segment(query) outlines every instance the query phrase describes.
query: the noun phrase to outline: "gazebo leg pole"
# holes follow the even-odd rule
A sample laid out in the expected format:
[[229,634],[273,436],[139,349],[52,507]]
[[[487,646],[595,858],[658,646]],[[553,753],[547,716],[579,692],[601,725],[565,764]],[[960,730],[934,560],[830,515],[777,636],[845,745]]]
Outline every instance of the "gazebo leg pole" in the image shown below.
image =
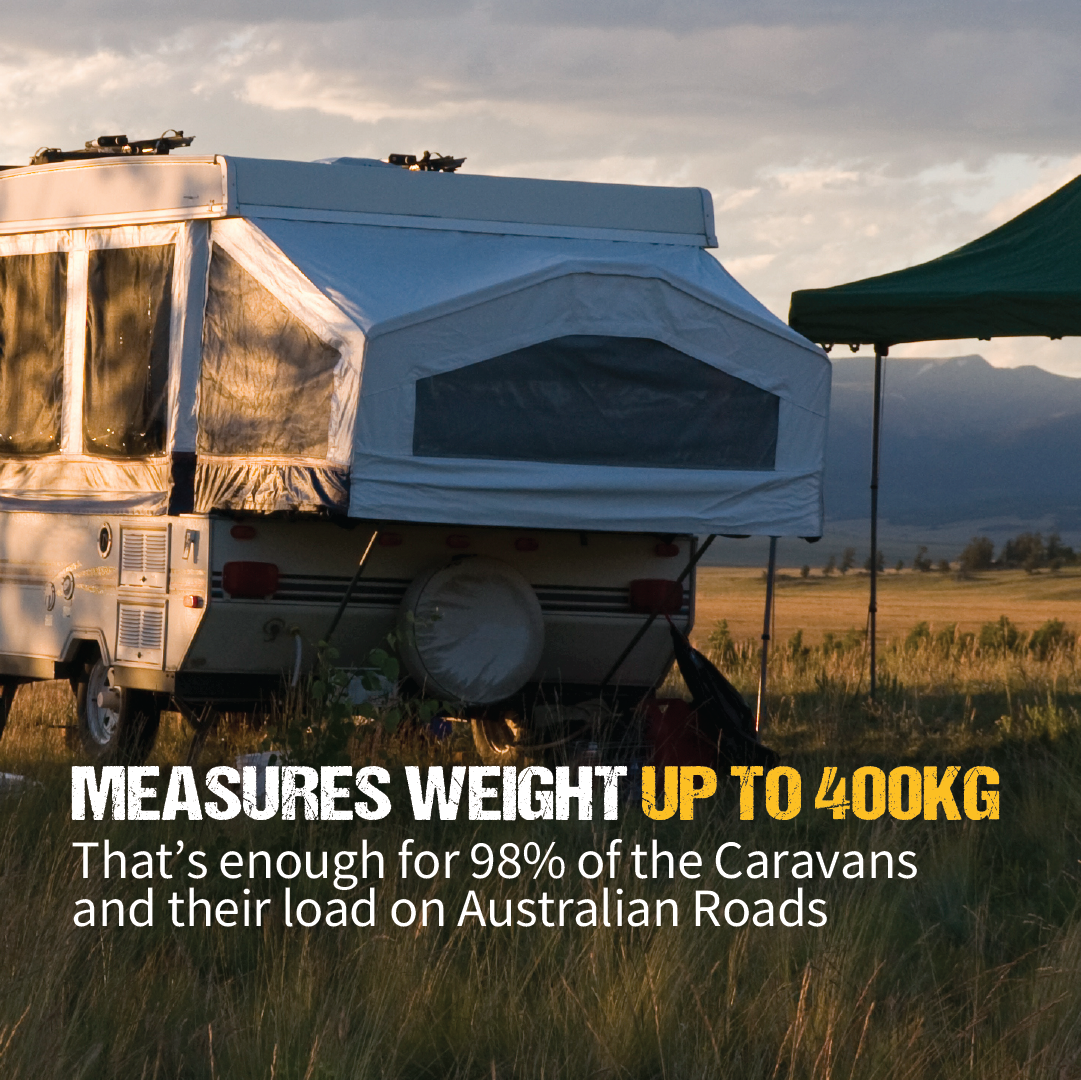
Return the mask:
[[875,351],[871,479],[870,485],[871,503],[870,542],[871,549],[870,562],[869,631],[869,692],[872,702],[876,697],[876,625],[877,609],[878,537],[877,533],[880,443],[881,394],[883,358],[888,354],[888,347],[876,344]]
[[766,593],[762,639],[760,678],[758,698],[755,719],[755,732],[759,732],[766,716],[765,703],[765,695],[767,683],[767,670],[771,623],[776,559],[777,537],[770,537],[769,556],[766,583]]

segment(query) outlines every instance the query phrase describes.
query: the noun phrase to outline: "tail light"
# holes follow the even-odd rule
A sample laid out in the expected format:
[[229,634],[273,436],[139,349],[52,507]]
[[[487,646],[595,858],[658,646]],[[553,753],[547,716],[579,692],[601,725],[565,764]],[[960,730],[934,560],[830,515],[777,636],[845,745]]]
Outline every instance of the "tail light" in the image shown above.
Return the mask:
[[277,591],[279,582],[279,570],[275,564],[261,562],[236,561],[226,563],[223,568],[222,585],[224,592],[234,599],[262,599],[272,596]]
[[231,527],[230,532],[231,537],[238,540],[250,540],[256,538],[256,530],[253,526],[244,524],[236,524]]
[[680,550],[677,544],[670,542],[658,542],[654,548],[655,557],[666,558],[679,556]]
[[676,581],[664,579],[638,579],[630,583],[630,607],[633,612],[653,614],[676,614],[682,609],[684,601],[684,590],[682,584]]

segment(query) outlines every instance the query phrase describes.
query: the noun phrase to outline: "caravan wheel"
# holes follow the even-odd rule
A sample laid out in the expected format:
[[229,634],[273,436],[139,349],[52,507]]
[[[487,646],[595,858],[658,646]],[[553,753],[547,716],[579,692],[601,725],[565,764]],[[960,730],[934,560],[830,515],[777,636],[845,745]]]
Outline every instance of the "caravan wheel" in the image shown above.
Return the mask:
[[526,729],[517,717],[512,714],[493,716],[487,715],[470,720],[475,749],[485,765],[511,765],[516,763],[521,755]]
[[85,753],[96,763],[140,763],[148,757],[153,747],[160,721],[161,706],[153,693],[125,688],[113,688],[108,685],[106,665],[99,659],[88,665],[76,688],[76,700],[80,740]]

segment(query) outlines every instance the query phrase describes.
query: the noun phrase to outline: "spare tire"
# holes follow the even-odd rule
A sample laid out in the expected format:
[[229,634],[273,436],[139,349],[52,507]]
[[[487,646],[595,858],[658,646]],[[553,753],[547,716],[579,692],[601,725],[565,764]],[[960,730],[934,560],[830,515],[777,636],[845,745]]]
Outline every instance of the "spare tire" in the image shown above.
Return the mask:
[[430,695],[468,704],[489,704],[505,699],[522,688],[536,669],[544,647],[544,624],[540,605],[532,586],[514,568],[494,558],[472,557],[422,573],[410,585],[403,598],[399,614],[401,654],[405,667]]

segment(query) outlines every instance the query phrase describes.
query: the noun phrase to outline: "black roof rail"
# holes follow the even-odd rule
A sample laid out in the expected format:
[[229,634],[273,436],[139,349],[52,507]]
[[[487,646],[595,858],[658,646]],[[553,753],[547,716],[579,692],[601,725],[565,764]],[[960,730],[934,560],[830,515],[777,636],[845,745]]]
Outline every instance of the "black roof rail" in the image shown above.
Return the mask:
[[74,160],[83,160],[107,157],[124,157],[154,155],[167,155],[174,149],[190,146],[195,136],[184,136],[183,130],[169,129],[157,138],[141,140],[129,140],[126,135],[104,135],[86,143],[83,150],[64,151],[58,148],[41,147],[30,159],[30,165],[37,165]]

